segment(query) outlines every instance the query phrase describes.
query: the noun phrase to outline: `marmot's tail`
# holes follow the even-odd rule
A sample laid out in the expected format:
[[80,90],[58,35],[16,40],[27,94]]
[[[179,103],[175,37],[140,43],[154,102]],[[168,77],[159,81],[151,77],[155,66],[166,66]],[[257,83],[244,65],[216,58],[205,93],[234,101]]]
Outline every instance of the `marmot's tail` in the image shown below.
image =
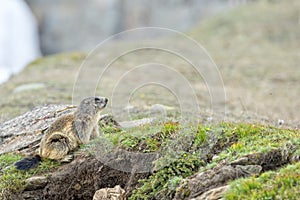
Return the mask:
[[41,161],[41,157],[38,155],[36,155],[36,156],[28,158],[25,158],[15,163],[15,165],[16,169],[21,170],[26,170],[34,168],[38,166]]

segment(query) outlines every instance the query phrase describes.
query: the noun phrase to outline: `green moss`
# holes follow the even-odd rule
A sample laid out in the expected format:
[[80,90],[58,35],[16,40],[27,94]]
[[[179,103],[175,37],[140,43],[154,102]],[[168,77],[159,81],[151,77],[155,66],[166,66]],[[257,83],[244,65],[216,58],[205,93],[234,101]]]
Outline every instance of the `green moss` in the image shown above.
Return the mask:
[[123,132],[119,138],[121,148],[131,151],[138,151],[149,152],[158,150],[159,142],[159,138],[156,139],[151,137],[159,132],[160,132],[161,126],[160,124],[152,124],[150,125],[144,125],[144,126],[127,129]]
[[160,147],[167,144],[168,139],[173,135],[177,133],[179,129],[179,124],[175,122],[166,122],[166,123],[159,124],[161,123],[143,126],[128,130],[126,132],[123,136],[123,138],[120,143],[121,143],[122,147],[128,150],[141,150],[144,152],[152,152],[160,150]]
[[238,124],[235,126],[232,124],[222,124],[224,134],[223,136],[226,140],[226,137],[230,138],[237,137],[237,140],[233,143],[226,149],[219,154],[217,161],[224,159],[233,160],[248,154],[262,152],[266,152],[272,149],[282,148],[285,144],[290,143],[298,145],[299,141],[295,138],[299,138],[300,132],[296,130],[287,130],[269,126],[258,125],[252,124]]
[[147,179],[140,180],[140,185],[137,189],[133,191],[133,193],[129,199],[131,200],[144,199],[172,199],[175,193],[175,190],[182,178],[192,175],[195,172],[204,164],[201,160],[199,160],[197,156],[190,154],[183,154],[182,156],[168,166],[167,166],[156,172]]
[[298,199],[300,195],[300,161],[294,165],[289,165],[282,169],[277,172],[267,172],[256,178],[254,177],[249,178],[245,179],[240,179],[235,181],[230,184],[230,188],[223,197],[228,200],[239,199],[294,199]]
[[141,138],[133,137],[135,136],[125,135],[124,139],[123,140],[122,139],[120,143],[122,147],[129,150],[132,149],[136,149],[136,148],[140,142]]

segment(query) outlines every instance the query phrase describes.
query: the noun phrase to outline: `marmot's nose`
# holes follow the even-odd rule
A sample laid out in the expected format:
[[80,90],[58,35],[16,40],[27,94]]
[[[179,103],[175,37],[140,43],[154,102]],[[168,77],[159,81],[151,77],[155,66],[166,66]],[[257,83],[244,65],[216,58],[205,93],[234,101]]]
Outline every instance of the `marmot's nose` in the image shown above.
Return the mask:
[[104,101],[106,105],[108,101],[108,98],[105,98]]

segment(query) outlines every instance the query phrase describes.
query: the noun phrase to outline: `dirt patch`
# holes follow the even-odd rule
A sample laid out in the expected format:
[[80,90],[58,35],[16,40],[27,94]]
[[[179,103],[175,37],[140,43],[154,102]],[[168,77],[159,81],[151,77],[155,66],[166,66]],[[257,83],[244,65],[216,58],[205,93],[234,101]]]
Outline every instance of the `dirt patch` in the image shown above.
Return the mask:
[[117,185],[119,185],[126,190],[126,195],[128,196],[139,179],[146,178],[149,174],[133,174],[120,171],[116,170],[104,165],[93,157],[89,157],[85,158],[81,157],[82,158],[78,158],[71,163],[63,166],[55,172],[51,174],[47,178],[47,184],[42,188],[35,190],[26,190],[21,194],[19,198],[32,199],[92,199],[92,198],[96,191],[102,188],[112,188]]

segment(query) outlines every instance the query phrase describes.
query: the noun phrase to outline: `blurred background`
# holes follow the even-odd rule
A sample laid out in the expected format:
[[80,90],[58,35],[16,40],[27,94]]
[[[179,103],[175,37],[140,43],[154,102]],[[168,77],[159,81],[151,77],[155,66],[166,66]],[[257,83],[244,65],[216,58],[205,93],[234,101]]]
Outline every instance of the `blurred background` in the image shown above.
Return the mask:
[[29,62],[42,55],[46,55],[69,51],[89,51],[102,41],[112,35],[128,29],[139,27],[151,26],[168,28],[180,31],[185,31],[190,29],[206,17],[231,8],[247,2],[246,0],[167,0],[162,3],[158,0],[151,1],[141,0],[134,0],[130,1],[120,0],[95,0],[85,1],[75,0],[71,2],[64,0],[45,1],[41,0],[3,0],[0,4],[0,46],[3,47],[0,51],[0,83],[6,81],[13,74],[20,72]]
[[26,0],[37,19],[38,23],[41,45],[41,49],[44,55],[67,51],[81,50],[88,51],[100,42],[110,36],[125,30],[140,27],[151,26],[168,28],[180,31],[187,31],[207,17],[217,13],[248,2],[245,0],[163,0],[165,1],[155,0],[150,1],[144,0],[91,0],[87,1],[75,0],[71,2],[67,0]]

